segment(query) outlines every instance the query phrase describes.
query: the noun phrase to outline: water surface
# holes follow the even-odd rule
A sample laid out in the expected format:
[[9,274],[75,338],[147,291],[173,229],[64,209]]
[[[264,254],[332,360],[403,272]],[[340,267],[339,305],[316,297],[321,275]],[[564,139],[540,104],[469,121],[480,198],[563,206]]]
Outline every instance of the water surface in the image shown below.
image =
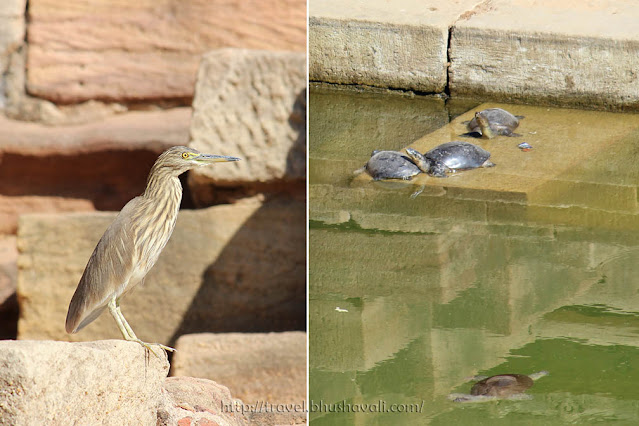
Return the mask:
[[[639,116],[526,106],[501,106],[526,117],[518,129],[522,137],[472,141],[491,151],[495,168],[467,171],[443,180],[422,175],[411,182],[374,182],[366,175],[353,176],[375,149],[401,149],[410,145],[423,151],[458,137],[473,111],[496,104],[446,103],[439,99],[311,90],[310,102],[309,191],[310,209],[310,406],[313,425],[370,424],[635,424],[639,422],[639,226],[637,187],[639,183]],[[533,373],[542,370],[551,372],[529,389],[530,400],[461,404],[447,400],[449,393],[468,393],[473,382],[467,378],[478,374]],[[534,147],[527,153],[516,148],[524,140]],[[417,409],[418,413],[390,413],[394,410]],[[417,188],[423,192],[411,199]]]

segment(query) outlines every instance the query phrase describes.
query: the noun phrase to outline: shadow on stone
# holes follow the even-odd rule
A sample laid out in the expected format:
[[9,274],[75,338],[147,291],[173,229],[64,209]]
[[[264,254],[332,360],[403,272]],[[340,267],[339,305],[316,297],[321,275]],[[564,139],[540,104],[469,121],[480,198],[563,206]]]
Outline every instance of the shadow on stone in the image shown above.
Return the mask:
[[304,330],[306,321],[305,244],[305,202],[279,197],[267,201],[247,219],[227,244],[216,260],[204,272],[201,285],[184,315],[181,323],[169,341],[173,346],[180,335],[204,332],[255,332]]
[[16,293],[14,292],[0,304],[0,340],[17,339],[17,331],[19,312],[17,297]]

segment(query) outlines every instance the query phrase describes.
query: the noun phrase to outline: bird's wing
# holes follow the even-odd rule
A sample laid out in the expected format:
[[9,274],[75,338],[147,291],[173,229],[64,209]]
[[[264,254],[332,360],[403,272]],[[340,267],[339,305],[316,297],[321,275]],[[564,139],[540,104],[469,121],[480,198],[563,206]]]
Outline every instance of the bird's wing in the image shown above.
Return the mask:
[[137,197],[128,202],[113,222],[107,229],[96,246],[90,258],[70,303],[66,321],[66,332],[75,333],[97,318],[106,307],[114,294],[120,295],[128,283],[137,261],[134,242],[134,230],[132,226],[132,216],[142,199]]

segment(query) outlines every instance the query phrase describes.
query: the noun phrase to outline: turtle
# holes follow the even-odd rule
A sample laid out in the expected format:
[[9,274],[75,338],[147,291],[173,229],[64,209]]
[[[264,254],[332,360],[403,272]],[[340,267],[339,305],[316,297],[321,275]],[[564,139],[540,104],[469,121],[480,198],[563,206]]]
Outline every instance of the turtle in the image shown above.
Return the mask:
[[470,395],[462,394],[452,394],[448,397],[455,402],[474,402],[501,399],[528,399],[532,397],[523,393],[532,386],[534,381],[549,374],[547,371],[541,371],[536,373],[528,375],[518,374],[502,374],[489,377],[481,376],[477,376],[472,379],[480,380],[471,387]]
[[452,141],[440,145],[423,154],[411,148],[407,148],[408,155],[422,171],[436,177],[446,177],[448,172],[455,172],[459,170],[464,170],[482,167],[492,167],[496,165],[489,160],[491,153],[478,146],[467,142],[457,141]]
[[384,151],[376,150],[372,152],[371,157],[363,168],[355,172],[358,173],[365,170],[374,180],[391,179],[396,179],[409,180],[424,171],[408,156],[398,151]]
[[519,126],[519,120],[525,118],[522,116],[516,116],[507,111],[500,108],[489,108],[475,113],[474,118],[467,124],[470,131],[463,136],[468,136],[481,137],[491,139],[499,135],[517,137],[522,135],[512,132]]

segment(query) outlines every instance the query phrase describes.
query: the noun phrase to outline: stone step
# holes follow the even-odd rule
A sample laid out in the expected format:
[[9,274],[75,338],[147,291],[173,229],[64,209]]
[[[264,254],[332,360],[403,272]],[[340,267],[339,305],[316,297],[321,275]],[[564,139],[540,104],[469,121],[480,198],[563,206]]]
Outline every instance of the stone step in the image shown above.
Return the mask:
[[[289,405],[291,414],[295,411],[294,406],[303,404],[306,398],[306,333],[298,331],[274,333],[200,333],[181,336],[176,343],[177,351],[173,359],[171,376],[194,376],[218,381],[228,386],[234,396],[238,397],[245,403],[264,407],[268,412],[268,406]],[[305,414],[299,408],[297,414]]]
[[[639,221],[636,183],[639,179],[639,173],[634,165],[634,141],[639,131],[639,121],[634,115],[517,105],[485,103],[458,117],[449,124],[417,140],[411,146],[422,153],[450,140],[461,140],[476,144],[491,152],[491,161],[495,163],[495,167],[460,172],[444,179],[421,174],[410,181],[414,190],[422,185],[428,188],[438,188],[439,192],[430,189],[422,194],[426,199],[434,195],[450,203],[482,204],[487,219],[509,220],[514,221],[528,219],[550,224],[602,226],[612,229],[624,229],[634,226]],[[467,129],[464,122],[470,120],[475,112],[490,107],[499,107],[525,117],[516,131],[523,137],[499,137],[490,140],[460,137]],[[351,187],[367,191],[372,178],[364,173],[351,180]],[[452,215],[477,212],[476,208],[453,208],[449,205],[446,210]],[[534,148],[526,153],[516,146],[523,142],[529,143]],[[426,215],[438,215],[431,209],[421,209]],[[389,201],[384,202],[382,194],[375,202],[388,205]],[[427,200],[415,201],[424,204],[434,204]]]

